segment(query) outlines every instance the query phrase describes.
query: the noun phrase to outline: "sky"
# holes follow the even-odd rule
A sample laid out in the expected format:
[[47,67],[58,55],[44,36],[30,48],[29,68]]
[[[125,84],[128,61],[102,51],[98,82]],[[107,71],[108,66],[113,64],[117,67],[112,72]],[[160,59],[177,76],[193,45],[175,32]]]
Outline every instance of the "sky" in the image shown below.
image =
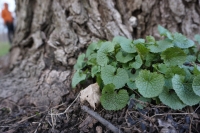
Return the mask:
[[[15,7],[15,0],[0,0],[0,14],[1,14],[2,9],[4,8],[4,4],[5,2],[8,3],[9,6],[9,10],[13,13],[13,17],[15,14],[14,15]],[[3,21],[1,17],[0,15],[0,17],[0,33],[5,32],[6,32],[6,28],[4,26]]]

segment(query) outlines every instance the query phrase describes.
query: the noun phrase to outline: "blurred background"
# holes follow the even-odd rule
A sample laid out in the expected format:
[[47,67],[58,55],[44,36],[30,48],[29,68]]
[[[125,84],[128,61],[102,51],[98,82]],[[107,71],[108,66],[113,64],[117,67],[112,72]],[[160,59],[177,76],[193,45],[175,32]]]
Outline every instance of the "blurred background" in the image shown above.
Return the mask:
[[[9,41],[8,43],[7,30],[4,24],[2,17],[0,16],[0,56],[2,56],[8,53],[10,46]],[[1,15],[1,12],[4,7],[4,3],[8,3],[9,9],[9,10],[12,14],[12,15],[15,19],[16,21],[15,10],[15,0],[0,0],[0,13]],[[14,23],[15,25],[15,22]]]

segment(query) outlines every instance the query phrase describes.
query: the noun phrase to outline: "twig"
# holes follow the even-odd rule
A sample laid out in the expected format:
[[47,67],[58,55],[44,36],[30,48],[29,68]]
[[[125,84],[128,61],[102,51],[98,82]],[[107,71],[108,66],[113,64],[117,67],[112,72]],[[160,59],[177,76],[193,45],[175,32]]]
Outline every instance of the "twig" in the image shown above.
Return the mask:
[[[192,123],[194,116],[190,117],[190,119],[189,132],[193,131],[192,130]],[[188,108],[194,113],[196,113],[196,112],[200,107],[200,103],[197,108],[196,107],[195,112],[192,107]]]
[[38,133],[37,132],[38,129],[41,124],[42,123],[39,123],[34,133]]
[[138,100],[139,99],[134,98],[135,101],[146,106],[150,105],[150,103]]
[[151,118],[155,117],[156,116],[170,115],[193,115],[193,113],[164,113],[162,114],[156,114],[150,117]]
[[52,127],[52,125],[50,121],[48,120],[46,120],[51,127]]
[[[67,112],[69,109],[75,102],[79,97],[80,96],[80,92],[75,99],[67,108],[64,112],[60,113],[53,113],[53,108],[56,108],[54,107],[49,110],[51,111],[47,113],[51,116],[51,121],[52,123],[50,125],[50,122],[49,122],[50,126],[52,124],[52,126],[53,130],[56,123],[56,119],[59,115],[63,115],[63,114],[67,113]],[[61,106],[59,105],[57,106],[55,107],[57,107]],[[68,118],[68,117],[66,114],[67,118]],[[63,104],[62,103],[62,105],[63,105]]]
[[6,127],[6,128],[9,127],[11,126],[1,126],[0,127],[1,127],[5,128]]
[[190,133],[192,130],[192,125],[193,117],[191,118],[190,116],[191,121],[190,119],[189,131]]
[[200,103],[196,109],[195,109],[194,113],[196,113],[196,112],[200,107]]
[[79,97],[80,93],[79,93],[76,98],[67,108],[64,112],[60,113],[55,113],[55,114],[51,112],[51,113],[48,114],[52,116],[55,115],[57,115],[55,116],[60,115],[67,113],[67,112],[69,109],[75,102]]
[[47,112],[47,110],[42,112],[41,112],[37,114],[31,116],[16,123],[18,124],[23,122],[29,119],[39,115],[39,114],[43,114],[43,113]]
[[47,115],[43,116],[43,117],[40,121],[34,133],[37,133],[38,129],[42,123],[44,119],[46,116]]
[[116,133],[123,133],[123,132],[108,121],[103,118],[97,113],[90,109],[86,106],[81,106],[81,109],[89,114],[104,125],[105,126],[113,132]]
[[50,113],[51,117],[52,127],[54,131],[54,124],[55,126],[54,121],[54,117],[56,117],[52,115],[53,113],[52,112],[52,108],[51,111],[51,115]]

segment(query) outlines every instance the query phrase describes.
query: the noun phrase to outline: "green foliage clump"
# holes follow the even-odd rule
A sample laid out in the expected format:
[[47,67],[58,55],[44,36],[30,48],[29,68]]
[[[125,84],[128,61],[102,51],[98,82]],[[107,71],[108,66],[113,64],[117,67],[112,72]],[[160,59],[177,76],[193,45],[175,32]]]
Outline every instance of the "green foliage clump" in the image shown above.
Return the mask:
[[99,41],[99,42],[90,44],[85,54],[79,55],[77,62],[74,68],[76,71],[72,80],[72,87],[75,87],[79,83],[89,79],[95,79],[102,90],[102,95],[100,100],[103,107],[108,110],[119,110],[126,106],[130,97],[134,96],[134,98],[155,100],[157,104],[161,102],[173,109],[181,109],[186,106],[191,106],[200,103],[200,54],[196,47],[200,44],[200,35],[196,35],[195,38],[198,44],[179,33],[172,33],[163,27],[158,25],[158,31],[163,38],[164,39],[156,41],[153,36],[148,36],[144,39],[131,40],[121,36],[114,37],[112,41]]

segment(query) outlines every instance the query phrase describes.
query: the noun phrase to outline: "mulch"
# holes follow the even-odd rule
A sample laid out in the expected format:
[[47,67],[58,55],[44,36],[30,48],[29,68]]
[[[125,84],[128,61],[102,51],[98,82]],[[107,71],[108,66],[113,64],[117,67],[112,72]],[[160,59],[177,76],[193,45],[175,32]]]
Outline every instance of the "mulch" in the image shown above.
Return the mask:
[[[120,133],[118,132],[131,133],[187,133],[191,132],[196,133],[200,133],[200,106],[187,107],[181,110],[173,110],[163,105],[156,105],[150,104],[140,101],[133,99],[131,99],[129,104],[123,109],[119,111],[107,111],[100,106],[95,110],[90,107],[88,103],[81,104],[79,100],[80,99],[76,99],[77,94],[75,95],[70,93],[66,98],[63,103],[57,106],[46,110],[42,110],[37,107],[31,106],[17,106],[10,108],[5,107],[0,109],[0,133],[111,133],[113,132]],[[138,108],[138,104],[142,104],[143,108]]]

